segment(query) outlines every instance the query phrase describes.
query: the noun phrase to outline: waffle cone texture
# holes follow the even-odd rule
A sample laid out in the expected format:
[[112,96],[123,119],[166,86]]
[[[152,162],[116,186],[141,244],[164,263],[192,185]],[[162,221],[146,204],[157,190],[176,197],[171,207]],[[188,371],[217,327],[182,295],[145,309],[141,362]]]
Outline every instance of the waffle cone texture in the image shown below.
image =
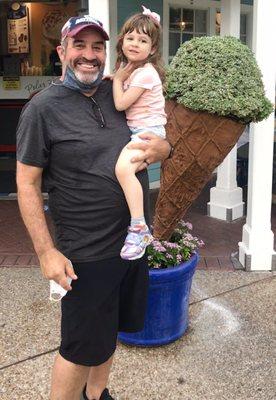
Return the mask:
[[165,240],[169,239],[179,220],[183,218],[189,207],[198,196],[205,185],[211,177],[214,170],[225,158],[237,142],[240,136],[245,129],[245,125],[228,118],[218,116],[204,112],[195,112],[173,101],[166,101],[166,110],[168,122],[166,126],[167,139],[174,148],[172,157],[163,162],[161,172],[160,189],[155,208],[154,224],[154,229],[153,233],[155,238]]

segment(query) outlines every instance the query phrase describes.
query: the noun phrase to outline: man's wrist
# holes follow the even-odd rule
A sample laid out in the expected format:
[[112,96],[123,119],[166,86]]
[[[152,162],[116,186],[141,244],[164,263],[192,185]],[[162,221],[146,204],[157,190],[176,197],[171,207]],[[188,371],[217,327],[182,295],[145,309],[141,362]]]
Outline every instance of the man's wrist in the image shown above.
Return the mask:
[[41,258],[47,253],[53,250],[56,250],[55,246],[53,245],[46,248],[36,249],[35,248],[36,252],[36,253],[39,259]]

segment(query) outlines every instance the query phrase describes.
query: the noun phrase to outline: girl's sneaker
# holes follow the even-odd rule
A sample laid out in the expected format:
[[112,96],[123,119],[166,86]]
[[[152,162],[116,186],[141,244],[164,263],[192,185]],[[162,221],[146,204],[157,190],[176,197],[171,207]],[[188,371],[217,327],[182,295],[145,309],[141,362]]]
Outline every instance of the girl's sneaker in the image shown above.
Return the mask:
[[122,259],[129,260],[133,260],[141,258],[145,253],[146,247],[152,242],[153,238],[151,234],[147,225],[137,225],[128,228],[128,234],[125,240],[125,242],[120,254]]

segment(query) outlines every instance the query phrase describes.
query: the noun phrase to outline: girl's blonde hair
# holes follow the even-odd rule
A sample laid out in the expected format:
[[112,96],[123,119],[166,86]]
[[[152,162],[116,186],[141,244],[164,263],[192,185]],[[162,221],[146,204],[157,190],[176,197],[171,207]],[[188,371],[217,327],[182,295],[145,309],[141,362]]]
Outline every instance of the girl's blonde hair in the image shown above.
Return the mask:
[[162,82],[164,81],[165,77],[165,71],[163,62],[160,54],[161,32],[162,32],[160,24],[151,17],[140,13],[134,15],[127,20],[124,24],[122,28],[118,38],[118,42],[116,48],[117,52],[116,69],[118,69],[121,63],[127,63],[128,61],[125,56],[122,49],[123,41],[125,34],[133,32],[135,30],[140,33],[144,33],[150,37],[152,42],[152,47],[155,51],[153,55],[150,54],[145,61],[145,63],[149,62],[154,66],[158,73]]

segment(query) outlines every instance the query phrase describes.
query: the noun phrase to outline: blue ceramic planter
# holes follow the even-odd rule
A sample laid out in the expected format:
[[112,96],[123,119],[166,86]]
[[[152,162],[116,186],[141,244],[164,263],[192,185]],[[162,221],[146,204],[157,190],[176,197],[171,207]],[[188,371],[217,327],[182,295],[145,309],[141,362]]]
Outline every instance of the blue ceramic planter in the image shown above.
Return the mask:
[[122,343],[140,346],[157,346],[167,344],[176,340],[182,336],[188,327],[188,318],[189,298],[193,275],[198,261],[198,254],[194,254],[188,261],[174,268],[162,269],[150,269],[149,272],[150,277],[149,294],[144,330],[136,333],[126,333],[120,332],[118,338]]

